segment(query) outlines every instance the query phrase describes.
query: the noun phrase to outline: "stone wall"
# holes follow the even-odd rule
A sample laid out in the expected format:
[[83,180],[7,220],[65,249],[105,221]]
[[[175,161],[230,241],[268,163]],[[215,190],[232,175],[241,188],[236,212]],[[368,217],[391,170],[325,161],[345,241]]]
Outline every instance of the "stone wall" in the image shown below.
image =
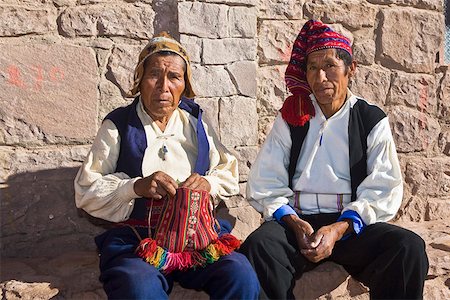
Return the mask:
[[[172,0],[3,0],[0,6],[0,104],[0,171],[2,280],[50,281],[50,272],[33,269],[39,259],[51,257],[65,257],[69,251],[76,253],[74,257],[88,265],[95,264],[95,259],[82,253],[95,253],[92,237],[103,230],[105,223],[89,217],[74,207],[72,182],[104,116],[115,107],[129,103],[131,99],[126,97],[139,51],[150,37],[165,29],[186,46],[193,62],[194,87],[198,95],[196,100],[206,111],[207,117],[223,142],[239,159],[241,195],[233,197],[220,205],[219,215],[228,219],[235,225],[234,233],[243,239],[260,224],[260,215],[243,200],[249,169],[287,93],[284,83],[284,73],[294,39],[303,24],[310,18],[320,19],[352,38],[359,67],[351,87],[354,92],[379,105],[388,113],[399,153],[405,180],[405,200],[395,221],[422,234],[427,242],[432,265],[428,280],[427,298],[449,296],[450,267],[449,210],[450,204],[450,70],[443,63],[444,15],[442,0],[215,0],[194,1]],[[83,272],[84,280],[74,282],[80,290],[95,290],[91,283],[96,276],[91,269],[89,274]],[[66,270],[58,278],[74,278],[60,258],[51,260],[52,266]],[[61,294],[68,297],[81,294],[67,290]],[[307,295],[300,291],[296,295],[316,298],[321,294]]]

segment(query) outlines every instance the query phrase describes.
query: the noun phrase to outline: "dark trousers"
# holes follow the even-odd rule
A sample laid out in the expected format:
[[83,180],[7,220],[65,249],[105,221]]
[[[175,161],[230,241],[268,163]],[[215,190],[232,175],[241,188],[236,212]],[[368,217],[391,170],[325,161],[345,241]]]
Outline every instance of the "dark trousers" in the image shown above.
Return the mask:
[[[109,299],[167,299],[172,289],[174,280],[184,288],[202,290],[209,294],[211,299],[257,299],[260,287],[255,272],[245,256],[235,251],[229,255],[221,257],[218,261],[203,268],[192,269],[187,271],[176,271],[166,276],[144,261],[134,253],[140,241],[129,226],[111,229],[96,237],[96,242],[100,255],[100,280]],[[138,232],[143,238],[148,236],[147,229],[137,228]]]
[[[418,235],[413,232],[397,226],[385,223],[377,223],[367,226],[359,236],[353,235],[347,239],[336,242],[331,256],[327,259],[343,266],[349,274],[369,287],[371,299],[423,299],[423,288],[428,269],[428,260],[425,250],[425,243]],[[296,281],[303,273],[312,269],[318,265],[309,261],[299,252],[296,240],[292,232],[274,220],[263,224],[249,236],[241,247],[240,252],[246,255],[256,271],[262,288],[260,298],[281,299],[294,299],[293,290]],[[337,220],[338,214],[322,214],[310,216],[301,216],[316,230],[325,225],[329,225]]]

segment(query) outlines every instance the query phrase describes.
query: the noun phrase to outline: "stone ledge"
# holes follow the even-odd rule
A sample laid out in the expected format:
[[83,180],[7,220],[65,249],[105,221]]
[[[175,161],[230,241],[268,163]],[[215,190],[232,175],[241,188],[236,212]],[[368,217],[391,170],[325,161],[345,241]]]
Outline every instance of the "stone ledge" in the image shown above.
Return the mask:
[[[0,299],[106,299],[106,296],[98,280],[98,258],[95,252],[79,251],[74,250],[52,258],[45,257],[23,258],[2,257],[1,261],[0,294]],[[429,274],[425,284],[424,299],[450,299],[450,227],[445,220],[429,222],[397,224],[412,230],[423,237],[427,245],[427,251],[430,262]],[[312,271],[305,273],[297,282],[294,293],[298,299],[369,299],[367,288],[350,277],[346,271],[340,266],[330,262],[326,262]],[[173,300],[182,299],[208,299],[206,293],[186,290],[176,284],[169,298]]]

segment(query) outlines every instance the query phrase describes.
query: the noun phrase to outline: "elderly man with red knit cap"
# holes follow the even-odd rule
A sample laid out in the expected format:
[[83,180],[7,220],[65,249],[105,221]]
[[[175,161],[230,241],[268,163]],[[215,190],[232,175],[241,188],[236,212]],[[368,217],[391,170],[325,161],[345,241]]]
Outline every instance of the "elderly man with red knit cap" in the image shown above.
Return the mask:
[[250,172],[247,187],[247,196],[251,204],[262,213],[266,221],[249,236],[240,249],[247,256],[255,269],[262,287],[261,298],[282,299],[294,298],[293,289],[296,279],[322,262],[331,261],[341,265],[355,278],[368,285],[372,299],[418,299],[423,297],[423,285],[429,267],[423,240],[413,232],[391,224],[385,223],[395,216],[401,204],[403,193],[403,185],[401,171],[387,116],[380,108],[353,94],[348,88],[349,79],[355,74],[356,63],[353,59],[350,40],[318,21],[310,20],[302,28],[294,44],[291,59],[285,74],[286,83],[292,95],[287,98]]

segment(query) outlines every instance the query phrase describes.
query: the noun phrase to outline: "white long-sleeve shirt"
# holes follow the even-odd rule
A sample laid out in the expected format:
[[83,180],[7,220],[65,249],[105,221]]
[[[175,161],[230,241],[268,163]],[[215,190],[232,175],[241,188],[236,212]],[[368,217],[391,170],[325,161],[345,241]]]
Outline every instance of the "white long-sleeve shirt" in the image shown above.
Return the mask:
[[[403,190],[401,171],[387,116],[374,126],[367,138],[367,169],[368,175],[358,187],[356,193],[357,198],[355,202],[350,202],[351,184],[349,163],[348,130],[350,107],[359,100],[349,91],[349,96],[346,102],[340,110],[328,119],[323,114],[313,95],[311,95],[316,114],[310,121],[310,126],[302,147],[293,179],[293,189],[289,188],[288,175],[289,156],[292,143],[289,126],[282,118],[280,113],[276,118],[271,131],[251,168],[247,185],[247,197],[252,205],[263,214],[266,220],[272,219],[274,212],[282,206],[287,204],[298,207],[302,214],[310,214],[340,212],[351,210],[357,212],[363,221],[367,225],[380,221],[387,221],[395,215],[401,205]],[[341,202],[335,200],[337,194],[342,194]],[[295,191],[300,191],[300,196],[296,195]]]
[[[90,150],[75,179],[74,185],[76,206],[83,209],[92,216],[114,222],[120,222],[128,219],[134,207],[134,199],[139,197],[134,191],[134,183],[141,177],[131,178],[126,174],[115,172],[120,150],[120,139],[119,132],[112,120],[105,120],[101,126]],[[145,110],[140,100],[136,108],[138,116],[143,125],[147,141],[147,147],[145,151],[142,166],[142,173],[145,178],[157,171],[162,171],[181,182],[185,180],[192,174],[197,157],[197,142],[196,129],[197,119],[185,111],[177,108],[170,118],[163,133]],[[210,194],[214,197],[222,198],[239,193],[237,159],[230,154],[218,140],[213,130],[212,131],[204,121],[204,126],[210,147],[209,157],[210,161],[210,167],[205,177],[211,185]],[[161,150],[164,145],[167,150],[164,159],[161,155]]]

